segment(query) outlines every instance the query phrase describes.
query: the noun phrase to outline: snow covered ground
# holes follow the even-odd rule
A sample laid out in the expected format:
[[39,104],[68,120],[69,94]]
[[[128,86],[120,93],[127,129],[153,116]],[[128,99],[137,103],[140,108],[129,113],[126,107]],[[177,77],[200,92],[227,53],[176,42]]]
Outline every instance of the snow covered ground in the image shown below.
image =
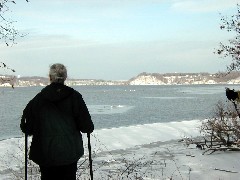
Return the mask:
[[[208,154],[202,155],[204,150],[197,149],[195,145],[185,146],[187,144],[179,140],[187,137],[194,138],[200,135],[197,127],[201,124],[198,120],[188,121],[150,124],[134,126],[96,130],[91,136],[94,175],[94,179],[144,179],[148,180],[152,179],[199,180],[238,180],[240,167],[240,152],[215,152],[209,156]],[[0,179],[10,179],[15,176],[21,176],[21,171],[23,171],[24,161],[24,138],[14,138],[6,140],[0,141]],[[86,150],[86,156],[80,159],[79,164],[82,164],[77,174],[81,174],[81,179],[88,179],[88,172],[87,147]],[[84,142],[87,143],[86,135],[84,135]]]

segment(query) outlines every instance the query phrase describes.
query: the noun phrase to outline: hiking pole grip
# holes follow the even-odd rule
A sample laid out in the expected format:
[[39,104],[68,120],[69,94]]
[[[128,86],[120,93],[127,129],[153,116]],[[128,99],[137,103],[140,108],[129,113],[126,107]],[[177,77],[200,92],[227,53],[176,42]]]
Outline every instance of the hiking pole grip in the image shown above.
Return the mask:
[[26,132],[25,135],[25,180],[27,180],[27,167],[28,161],[27,157],[28,149],[28,136]]
[[93,180],[93,174],[92,163],[91,150],[90,134],[91,133],[87,133],[88,143],[89,158],[90,175],[91,179],[92,180]]

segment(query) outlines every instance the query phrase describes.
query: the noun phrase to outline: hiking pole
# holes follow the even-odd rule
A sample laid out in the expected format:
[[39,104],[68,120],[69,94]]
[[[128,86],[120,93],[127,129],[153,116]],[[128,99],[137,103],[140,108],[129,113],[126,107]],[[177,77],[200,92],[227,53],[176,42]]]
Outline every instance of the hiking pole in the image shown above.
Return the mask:
[[25,135],[25,180],[27,180],[27,166],[28,162],[27,158],[28,146],[28,136],[26,132]]
[[92,163],[91,150],[90,136],[90,133],[87,133],[88,143],[89,158],[89,160],[90,174],[91,180],[93,180],[93,174]]

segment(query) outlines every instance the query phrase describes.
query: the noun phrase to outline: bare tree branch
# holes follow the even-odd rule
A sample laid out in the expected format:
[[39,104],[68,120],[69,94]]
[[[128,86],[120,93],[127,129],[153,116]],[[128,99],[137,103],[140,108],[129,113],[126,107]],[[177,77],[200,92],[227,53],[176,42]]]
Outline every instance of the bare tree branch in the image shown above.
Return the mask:
[[[10,43],[11,44],[13,45],[16,44],[16,41],[15,41],[17,37],[21,37],[25,36],[25,35],[21,33],[15,28],[14,23],[17,21],[14,21],[5,17],[7,11],[8,13],[9,9],[9,6],[7,6],[11,3],[16,4],[16,2],[15,1],[5,0],[0,0],[0,40],[4,41],[4,42],[8,47]],[[27,0],[25,1],[29,2]]]
[[235,35],[232,40],[231,38],[228,42],[228,44],[223,44],[225,43],[220,42],[218,50],[217,48],[214,53],[219,55],[223,58],[229,57],[233,60],[232,61],[227,67],[227,71],[230,72],[236,70],[240,70],[240,6],[238,3],[237,6],[237,13],[229,18],[221,15],[221,22],[220,28],[221,30],[225,30],[228,32],[233,32],[236,34]]
[[[15,28],[14,23],[17,21],[14,21],[5,17],[6,13],[10,10],[9,8],[9,4],[12,3],[12,4],[16,4],[16,2],[12,0],[0,0],[0,40],[4,42],[8,47],[10,43],[12,45],[16,44],[16,41],[17,37],[21,37],[25,36],[25,35],[21,33]],[[8,83],[13,87],[14,87],[14,83],[16,79],[16,77],[14,76],[7,77],[3,76],[0,79],[0,84],[3,84]],[[7,66],[4,62],[0,62],[0,68],[6,70],[10,70],[11,72],[15,72],[15,70]],[[29,1],[27,0],[26,0],[27,2]]]

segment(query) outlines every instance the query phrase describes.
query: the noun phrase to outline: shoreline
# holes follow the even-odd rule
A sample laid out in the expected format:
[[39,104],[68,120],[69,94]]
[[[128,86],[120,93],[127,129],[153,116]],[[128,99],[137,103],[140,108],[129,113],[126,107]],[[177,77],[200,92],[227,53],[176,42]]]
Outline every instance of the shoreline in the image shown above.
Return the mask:
[[[170,180],[171,178],[174,180],[220,180],[237,180],[239,177],[240,161],[239,163],[240,153],[236,151],[218,151],[211,154],[207,154],[203,155],[204,150],[197,149],[195,144],[188,144],[181,138],[162,141],[158,141],[148,142],[143,144],[133,145],[131,147],[119,146],[119,148],[112,148],[114,147],[101,141],[99,144],[92,141],[92,154],[94,174],[94,179],[105,179],[109,178],[116,179],[133,179],[137,177],[142,178],[142,180],[152,180],[157,179]],[[3,142],[8,145],[7,155],[1,154],[1,160],[5,157],[5,162],[0,164],[0,180],[10,176],[13,172],[18,174],[23,175],[24,159],[23,147],[24,143],[24,138],[12,138],[8,140],[0,142],[2,150]],[[89,179],[88,156],[88,152],[86,142],[84,138],[85,154],[77,163],[82,166],[78,171],[81,175],[82,179]],[[91,140],[100,141],[101,139],[100,135],[96,140],[93,135]],[[192,139],[202,138],[197,136]]]
[[[191,131],[195,132],[194,133],[193,135],[197,134],[196,133],[196,129],[199,125],[199,123],[205,119],[193,119],[191,120],[185,120],[166,122],[162,122],[150,123],[131,125],[127,126],[113,127],[107,128],[95,129],[94,131],[98,133],[102,131],[111,133],[111,132],[116,130],[119,131],[128,131],[135,128],[137,129],[141,128],[140,129],[144,130],[145,128],[149,128],[149,130],[154,129],[155,129],[155,131],[159,129],[159,133],[161,133],[161,131],[164,131],[164,128],[171,128],[172,125],[176,130],[180,129],[177,127],[184,126],[183,130],[182,129],[183,134],[186,130],[184,130],[187,127],[189,127]],[[0,142],[6,140],[12,139],[16,139],[24,137],[24,136],[23,132],[22,135],[15,136],[7,138],[7,137],[0,138]],[[185,132],[188,134],[190,133]],[[175,138],[177,138],[176,135]],[[164,126],[161,126],[162,125]]]
[[[239,86],[240,84],[240,83],[225,82],[223,83],[192,83],[174,84],[82,84],[78,85],[66,84],[68,86],[73,87],[90,86],[129,86],[133,87],[138,86],[217,86],[217,85],[221,86],[226,85],[231,86],[235,86],[233,85]],[[12,87],[12,85],[4,84],[0,84],[0,88],[24,88],[33,87],[37,87],[42,88],[40,87],[45,87],[50,84],[36,85],[19,85]]]
[[[99,152],[93,150],[92,154],[94,175],[94,179],[100,180],[109,178],[116,179],[134,179],[137,177],[143,180],[152,180],[156,179],[171,180],[216,180],[238,180],[239,176],[240,162],[239,164],[240,153],[235,151],[219,151],[209,155],[208,154],[202,155],[204,151],[197,148],[195,144],[188,145],[183,141],[174,139],[164,142],[160,141],[139,145],[124,149],[107,150]],[[81,179],[89,179],[88,156],[87,151],[84,156],[79,160],[78,164],[81,165],[81,169],[78,169],[78,176],[81,172]],[[9,177],[12,173],[11,169],[8,168],[0,170],[0,180]],[[14,172],[23,175],[22,173],[24,163],[16,164],[12,168]]]

